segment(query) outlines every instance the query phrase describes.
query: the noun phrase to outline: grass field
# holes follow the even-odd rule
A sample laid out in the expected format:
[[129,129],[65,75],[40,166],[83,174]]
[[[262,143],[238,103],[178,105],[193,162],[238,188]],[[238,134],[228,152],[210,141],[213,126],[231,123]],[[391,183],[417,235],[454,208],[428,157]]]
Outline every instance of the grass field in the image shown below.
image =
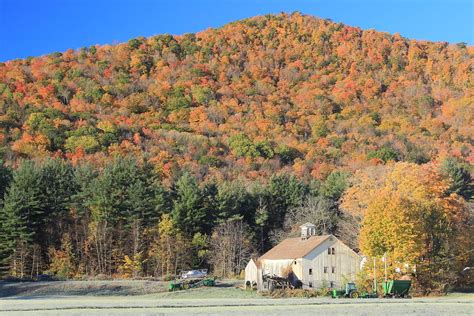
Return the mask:
[[474,294],[455,294],[443,297],[403,299],[338,299],[322,298],[274,299],[262,297],[255,293],[238,289],[235,281],[219,282],[216,287],[195,289],[170,293],[165,291],[167,283],[146,281],[68,281],[66,282],[0,283],[0,315],[151,315],[164,314],[198,315],[221,314],[246,315],[315,315],[385,315],[474,315]]

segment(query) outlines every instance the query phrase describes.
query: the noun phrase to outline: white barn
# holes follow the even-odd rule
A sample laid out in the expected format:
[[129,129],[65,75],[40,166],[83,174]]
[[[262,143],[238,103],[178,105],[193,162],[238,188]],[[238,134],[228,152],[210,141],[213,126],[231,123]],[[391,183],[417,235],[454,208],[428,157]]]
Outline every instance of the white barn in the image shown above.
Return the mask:
[[245,282],[246,286],[254,286],[260,291],[268,289],[268,285],[264,283],[263,276],[267,275],[271,276],[288,277],[294,282],[300,281],[304,289],[319,288],[325,286],[333,288],[340,287],[346,282],[355,281],[356,275],[359,271],[362,258],[354,251],[332,235],[315,236],[315,226],[309,222],[301,226],[301,237],[291,238],[286,239],[256,260],[251,260],[247,265],[245,271]]

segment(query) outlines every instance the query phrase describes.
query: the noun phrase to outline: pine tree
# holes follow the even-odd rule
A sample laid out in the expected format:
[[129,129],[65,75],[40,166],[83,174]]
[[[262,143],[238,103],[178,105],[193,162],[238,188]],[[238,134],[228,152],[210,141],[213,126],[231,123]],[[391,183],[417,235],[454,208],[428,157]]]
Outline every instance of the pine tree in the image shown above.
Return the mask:
[[3,251],[3,261],[10,265],[13,270],[13,274],[23,277],[26,272],[27,257],[29,256],[29,249],[35,241],[42,227],[43,219],[43,209],[41,203],[42,196],[41,187],[41,173],[32,161],[23,161],[17,169],[13,173],[12,182],[5,195],[4,206],[2,212],[3,217],[2,230],[4,231],[5,249]]
[[61,239],[71,221],[70,216],[70,210],[72,201],[72,197],[78,189],[74,175],[74,169],[70,163],[59,159],[49,159],[42,163],[39,168],[41,176],[41,183],[40,187],[41,193],[41,207],[43,210],[43,225],[40,236],[38,236],[38,243],[42,246],[42,250],[46,253],[51,245],[55,248],[59,247]]
[[4,219],[0,223],[0,276],[6,272],[7,268],[7,261],[10,251],[11,247],[6,228],[4,225],[5,223],[6,215],[3,208],[3,198],[6,190],[11,180],[11,170],[3,165],[3,161],[0,161],[0,218]]
[[217,194],[215,198],[217,214],[220,223],[230,219],[235,220],[245,219],[249,223],[251,221],[252,211],[255,207],[252,202],[252,198],[246,189],[245,186],[238,182],[224,182],[217,186]]
[[196,179],[187,173],[184,173],[175,184],[174,191],[175,198],[173,202],[172,216],[173,220],[179,227],[183,231],[192,236],[195,232],[201,231],[206,225],[205,221],[206,215],[205,209],[202,206],[202,200],[201,191],[197,184]]
[[451,184],[448,190],[448,193],[456,193],[461,196],[468,201],[473,199],[474,195],[474,180],[469,172],[468,167],[464,164],[458,161],[454,158],[447,158],[443,163],[441,167],[442,172],[452,180]]
[[309,188],[301,181],[294,176],[290,176],[285,174],[273,176],[270,179],[267,190],[268,190],[268,203],[269,218],[272,220],[269,224],[271,228],[281,228],[284,221],[284,218],[288,210],[293,207],[300,205],[303,201],[309,190]]

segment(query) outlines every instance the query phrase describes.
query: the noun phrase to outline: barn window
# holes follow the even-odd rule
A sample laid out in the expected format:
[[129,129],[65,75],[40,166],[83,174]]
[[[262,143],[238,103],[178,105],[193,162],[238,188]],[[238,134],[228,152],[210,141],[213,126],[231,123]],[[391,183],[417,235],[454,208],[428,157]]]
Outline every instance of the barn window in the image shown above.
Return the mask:
[[330,288],[333,288],[335,286],[335,282],[334,281],[330,281]]
[[310,267],[309,271],[309,275],[312,275],[312,269]]
[[332,273],[335,273],[335,267],[333,266],[331,270],[332,270]]
[[335,248],[331,248],[332,252],[332,255],[335,255]]
[[328,248],[328,255],[331,255],[331,248]]
[[325,266],[324,269],[324,273],[328,273],[328,267]]
[[313,286],[312,282],[310,281],[308,285],[309,285],[310,288],[314,287]]

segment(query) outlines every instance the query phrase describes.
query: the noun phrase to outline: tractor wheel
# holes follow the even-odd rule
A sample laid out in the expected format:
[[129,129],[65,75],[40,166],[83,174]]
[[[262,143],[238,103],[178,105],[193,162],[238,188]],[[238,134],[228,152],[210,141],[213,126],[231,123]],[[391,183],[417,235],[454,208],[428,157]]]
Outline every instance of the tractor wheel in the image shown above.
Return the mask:
[[350,295],[351,298],[359,298],[359,293],[357,291],[353,291]]

